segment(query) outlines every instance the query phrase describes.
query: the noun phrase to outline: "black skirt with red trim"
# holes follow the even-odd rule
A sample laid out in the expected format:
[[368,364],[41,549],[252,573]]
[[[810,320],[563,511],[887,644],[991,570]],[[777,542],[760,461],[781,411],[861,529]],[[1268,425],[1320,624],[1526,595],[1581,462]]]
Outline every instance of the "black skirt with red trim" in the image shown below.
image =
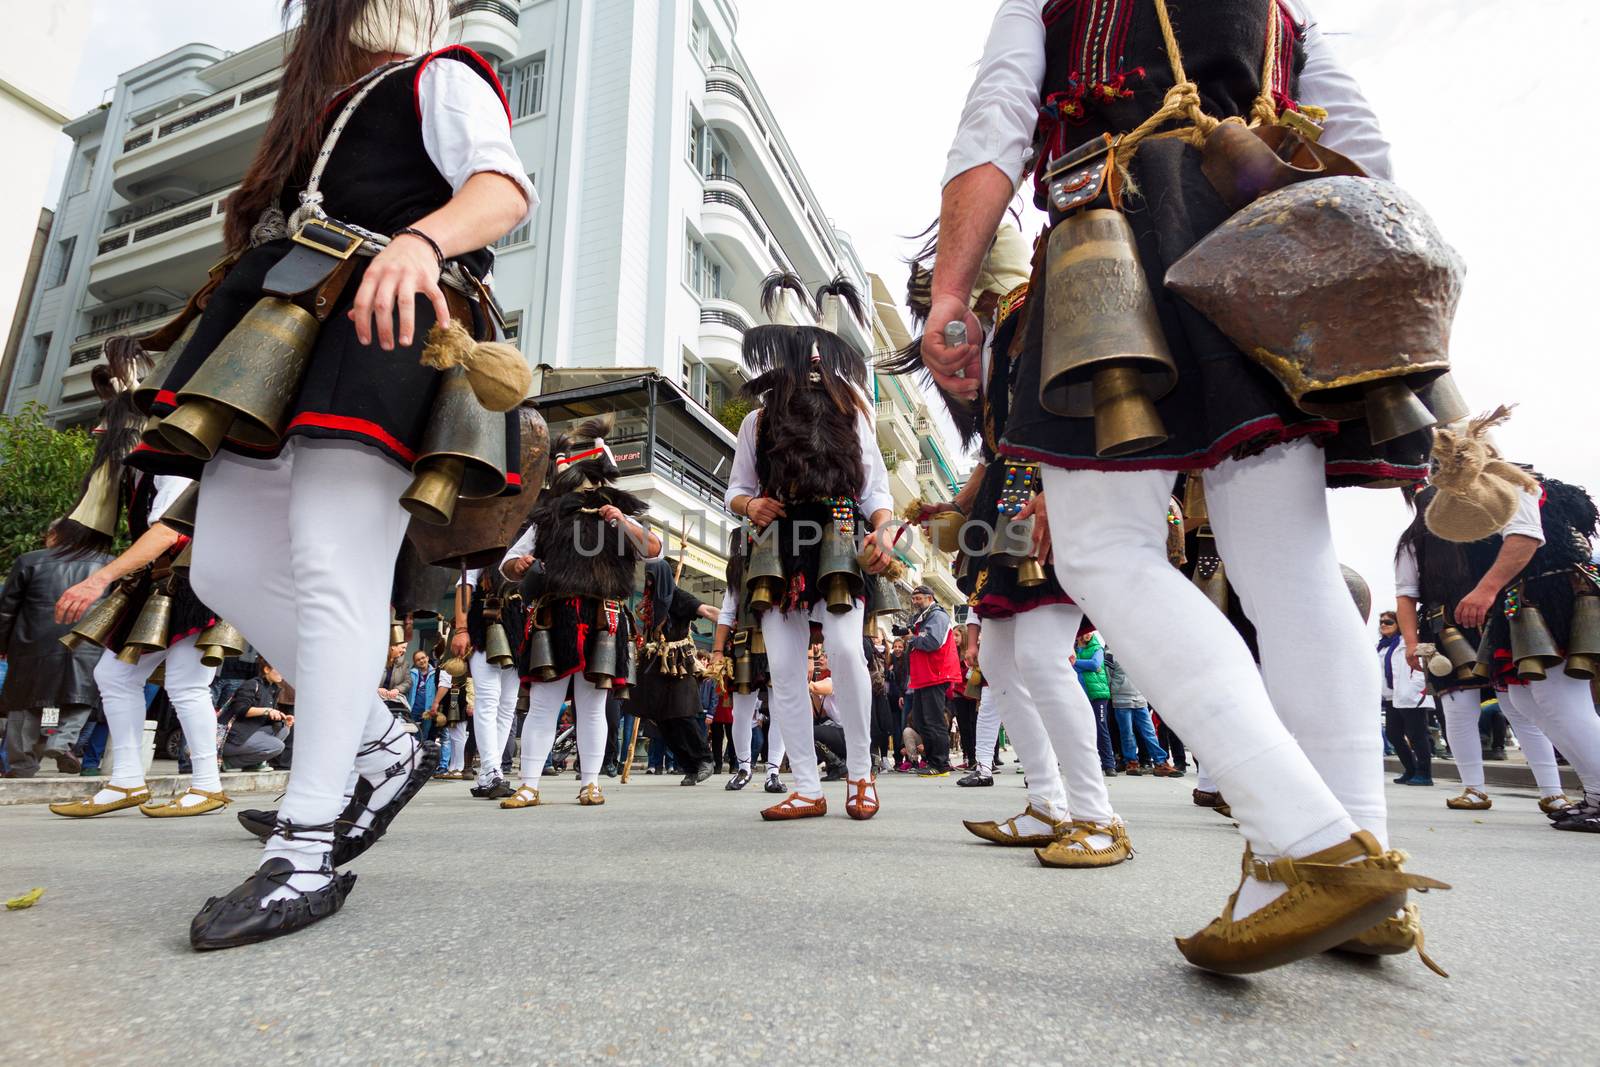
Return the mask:
[[1177,386],[1154,404],[1168,431],[1169,440],[1154,448],[1120,458],[1097,457],[1093,418],[1067,418],[1046,410],[1039,401],[1047,280],[1042,255],[1031,278],[1015,389],[1000,449],[1005,456],[1072,469],[1202,471],[1227,458],[1252,455],[1280,443],[1309,436],[1325,448],[1328,485],[1399,485],[1425,477],[1432,432],[1425,430],[1374,446],[1365,421],[1337,422],[1300,412],[1275,377],[1244,354],[1206,318],[1163,286],[1166,269],[1231,214],[1200,170],[1199,151],[1177,140],[1142,142],[1132,167],[1142,194],[1125,206],[1167,345],[1177,367]]
[[[523,617],[521,639],[514,650],[518,672],[523,681],[532,682],[579,677],[594,682],[603,677],[610,679],[612,688],[620,690],[633,684],[636,657],[634,621],[623,603],[590,597],[569,597],[546,602],[537,610],[528,610]],[[548,622],[555,670],[554,679],[541,679],[535,675],[530,661],[531,635],[536,622]],[[603,675],[591,666],[608,661],[612,666]],[[608,650],[601,650],[601,642],[612,647]]]
[[[370,447],[409,470],[419,456],[442,373],[422,365],[419,359],[435,315],[430,301],[417,297],[413,344],[388,350],[361,344],[347,315],[370,260],[359,263],[328,319],[321,325],[307,368],[290,409],[283,441],[297,437],[348,440]],[[285,238],[256,247],[240,259],[209,298],[194,333],[151,405],[150,414],[166,416],[176,408],[179,393],[210,355],[263,297],[262,286],[268,271],[290,250],[292,243]],[[200,478],[204,464],[187,456],[139,445],[128,462],[138,470]],[[507,449],[504,459],[509,492],[520,489],[520,425],[514,411],[506,415]],[[281,450],[281,445],[261,451],[231,440],[222,445],[227,451],[267,459]],[[491,327],[474,303],[472,329],[478,338],[491,336]]]

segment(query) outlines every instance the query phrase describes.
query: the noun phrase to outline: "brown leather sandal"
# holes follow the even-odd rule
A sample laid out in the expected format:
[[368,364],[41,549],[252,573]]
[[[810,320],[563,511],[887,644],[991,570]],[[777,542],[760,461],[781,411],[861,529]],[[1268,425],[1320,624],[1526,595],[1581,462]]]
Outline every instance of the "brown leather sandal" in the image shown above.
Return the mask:
[[761,811],[761,818],[766,821],[785,821],[822,816],[828,811],[825,796],[812,799],[803,797],[796,792],[791,792],[784,800]]
[[[1072,826],[1071,821],[1054,819],[1030,805],[1022,813],[1001,823],[990,821],[977,822],[964,820],[963,825],[967,830],[984,841],[1001,846],[1047,846],[1063,835],[1071,832]],[[1052,828],[1052,832],[1044,834],[1019,832],[1017,820],[1030,817]]]
[[1415,950],[1423,963],[1432,971],[1442,977],[1449,978],[1448,973],[1428,955],[1424,948],[1424,937],[1418,904],[1407,903],[1400,916],[1391,915],[1376,926],[1337,946],[1333,951],[1361,955],[1399,955]]
[[[1035,850],[1036,857],[1042,866],[1055,868],[1082,869],[1112,866],[1133,858],[1133,851],[1124,824],[1119,820],[1106,825],[1098,825],[1092,822],[1072,820],[1070,832],[1045,847]],[[1102,847],[1090,845],[1089,837],[1102,834],[1111,838],[1110,844]]]
[[132,789],[115,785],[109,784],[98,791],[109,790],[123,794],[122,799],[100,804],[94,803],[92,796],[83,800],[68,802],[60,802],[49,805],[49,810],[54,814],[74,818],[88,818],[132,807],[138,807],[151,801],[151,796],[145,784]]
[[878,813],[880,806],[874,780],[869,779],[851,780],[847,785],[848,790],[845,806],[847,815],[851,818],[860,821],[868,820]]
[[1447,807],[1453,810],[1486,810],[1492,808],[1492,802],[1486,793],[1475,787],[1467,787],[1459,796],[1448,798],[1446,802]]
[[[222,809],[233,801],[224,791],[210,792],[191,787],[185,792],[163,803],[156,803],[153,799],[140,806],[141,813],[152,818],[171,818],[201,816]],[[193,795],[202,798],[199,803],[188,805],[182,803],[184,797]]]

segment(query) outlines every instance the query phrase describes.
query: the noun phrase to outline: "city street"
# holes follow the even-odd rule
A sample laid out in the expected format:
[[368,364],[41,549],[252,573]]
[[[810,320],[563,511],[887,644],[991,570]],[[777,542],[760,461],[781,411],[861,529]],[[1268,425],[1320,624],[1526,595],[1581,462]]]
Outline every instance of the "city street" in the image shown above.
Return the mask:
[[[1010,816],[1023,806],[1022,780],[1008,764],[987,791],[891,775],[883,783],[884,813],[865,825],[845,819],[840,786],[829,786],[838,813],[802,824],[764,825],[755,814],[771,798],[647,776],[608,786],[604,809],[578,808],[572,778],[545,779],[546,807],[508,812],[468,797],[466,783],[432,783],[382,844],[352,866],[361,876],[344,911],[315,929],[269,944],[199,956],[187,948],[187,922],[206,897],[232,887],[253,866],[255,845],[228,813],[191,821],[142,819],[136,812],[71,823],[34,804],[0,808],[0,897],[47,887],[33,910],[0,913],[0,952],[8,978],[0,1012],[6,1064],[346,1063],[609,1064],[1146,1063],[1577,1063],[1592,1055],[1600,1029],[1587,997],[1600,978],[1591,896],[1600,837],[1549,831],[1530,794],[1496,791],[1493,811],[1457,814],[1442,806],[1450,790],[1389,787],[1396,843],[1413,853],[1411,869],[1455,884],[1455,891],[1421,897],[1430,952],[1453,976],[1438,979],[1413,956],[1377,961],[1328,956],[1243,980],[1208,976],[1185,965],[1171,943],[1212,918],[1235,882],[1241,842],[1230,821],[1189,804],[1194,780],[1114,779],[1111,791],[1139,853],[1133,862],[1095,873],[1042,870],[1028,851],[988,847],[965,833],[959,819]],[[269,795],[244,798],[235,807],[270,805]]]

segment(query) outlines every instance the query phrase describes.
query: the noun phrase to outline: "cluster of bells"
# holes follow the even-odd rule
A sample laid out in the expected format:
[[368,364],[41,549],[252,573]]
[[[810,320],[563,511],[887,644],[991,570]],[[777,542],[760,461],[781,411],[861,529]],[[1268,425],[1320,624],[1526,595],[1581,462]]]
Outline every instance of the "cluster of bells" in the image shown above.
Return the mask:
[[[214,457],[226,439],[256,450],[272,450],[280,443],[320,328],[318,320],[298,304],[275,296],[261,299],[221,341],[177,394],[175,410],[163,418],[151,417],[144,430],[143,443],[161,450],[178,452],[204,462]],[[487,411],[474,395],[465,370],[459,367],[443,372],[411,483],[400,502],[415,519],[434,525],[449,525],[458,498],[481,499],[496,496],[505,489],[506,428],[504,416]],[[146,411],[179,360],[200,322],[198,316],[174,341],[135,392],[135,402]]]
[[[868,578],[862,553],[855,545],[855,518],[852,511],[842,519],[836,516],[823,527],[819,552],[818,582],[827,610],[835,615],[852,611],[855,599],[866,597]],[[786,583],[776,527],[769,527],[764,534],[753,536],[745,574],[746,605],[751,613],[759,615],[779,604],[784,596]],[[897,614],[906,608],[894,582],[872,575],[873,584],[872,611],[874,617]]]
[[[1032,547],[1036,520],[1033,516],[1023,519],[1015,518],[1015,512],[1006,514],[1007,503],[1003,502],[999,520],[988,536],[987,560],[989,564],[1016,570],[1018,586],[1029,589],[1042,584],[1048,579],[1043,565],[1033,554]],[[977,546],[965,543],[966,516],[956,510],[935,514],[928,522],[930,539],[936,549],[949,554],[960,553],[963,563]]]
[[[1544,680],[1551,668],[1562,664],[1565,675],[1592,682],[1600,673],[1600,594],[1579,594],[1574,601],[1570,638],[1565,656],[1561,652],[1539,608],[1524,601],[1509,619],[1511,656],[1518,679],[1527,682]],[[1442,678],[1450,677],[1459,682],[1488,684],[1494,676],[1493,647],[1486,635],[1476,650],[1458,627],[1441,614],[1439,618],[1437,652],[1428,664],[1430,673]]]

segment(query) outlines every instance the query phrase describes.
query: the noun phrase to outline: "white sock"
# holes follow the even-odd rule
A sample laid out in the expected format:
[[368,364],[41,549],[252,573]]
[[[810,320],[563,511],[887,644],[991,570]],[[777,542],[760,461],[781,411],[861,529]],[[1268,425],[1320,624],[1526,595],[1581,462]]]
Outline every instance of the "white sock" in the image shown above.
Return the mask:
[[[365,746],[363,754],[358,755],[355,766],[362,779],[375,786],[372,793],[352,826],[345,831],[347,836],[355,836],[371,826],[374,814],[390,802],[405,785],[409,777],[407,770],[415,765],[420,756],[420,745],[412,735],[400,730],[397,725],[391,724],[381,742],[381,747]],[[390,771],[398,767],[398,772],[391,775]],[[369,753],[365,748],[374,748]]]
[[332,834],[324,832],[307,832],[291,840],[276,833],[269,837],[263,849],[262,864],[276,858],[287,858],[294,866],[297,873],[291,875],[287,883],[275,890],[261,901],[262,908],[277,900],[293,900],[302,893],[315,891],[328,885],[332,879],[321,870],[325,858],[332,850]]
[[[1015,818],[1015,824],[1018,834],[1023,836],[1052,834],[1057,832],[1057,828],[1037,818],[1029,811]],[[1042,806],[1030,802],[1033,807],[1042,809]]]
[[[1258,910],[1287,891],[1287,885],[1279,882],[1265,882],[1247,876],[1244,880],[1235,903],[1233,914],[1235,920],[1241,919]],[[1349,834],[1343,827],[1333,826],[1300,843],[1290,854],[1297,856],[1307,856],[1338,844],[1348,839]],[[1256,859],[1262,862],[1268,862],[1279,857],[1256,855]]]

